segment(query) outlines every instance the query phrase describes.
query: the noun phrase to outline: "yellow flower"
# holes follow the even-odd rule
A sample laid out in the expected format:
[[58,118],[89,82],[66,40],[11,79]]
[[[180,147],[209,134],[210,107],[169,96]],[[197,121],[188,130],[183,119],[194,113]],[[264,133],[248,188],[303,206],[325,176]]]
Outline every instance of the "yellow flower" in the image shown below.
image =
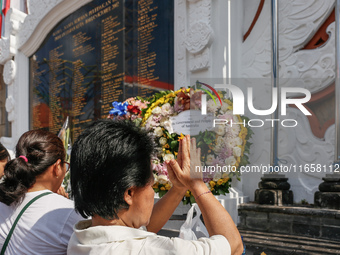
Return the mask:
[[222,185],[223,183],[223,179],[219,179],[217,182],[217,185]]
[[171,154],[170,150],[166,150],[167,155],[168,154]]
[[165,189],[165,187],[162,187],[159,189],[164,191]]
[[173,93],[171,93],[167,95],[166,98],[175,97],[175,94]]
[[223,178],[223,183],[224,183],[228,182],[229,178]]
[[183,140],[183,138],[186,136],[181,133],[179,137],[178,136],[178,141]]
[[164,104],[164,100],[165,101],[164,97],[160,98],[157,102],[159,104]]
[[222,100],[229,105],[232,105],[232,102],[230,100],[226,99]]
[[153,185],[153,189],[158,189],[158,183],[156,183]]
[[216,184],[214,181],[210,181],[209,184],[212,189],[213,189]]
[[266,253],[262,252],[261,255],[266,255]]
[[170,190],[171,186],[168,182],[166,185],[165,183],[165,188],[166,190]]
[[188,190],[187,190],[185,195],[186,197],[190,197],[191,195],[190,191]]
[[169,148],[169,144],[165,144],[164,147],[165,148]]

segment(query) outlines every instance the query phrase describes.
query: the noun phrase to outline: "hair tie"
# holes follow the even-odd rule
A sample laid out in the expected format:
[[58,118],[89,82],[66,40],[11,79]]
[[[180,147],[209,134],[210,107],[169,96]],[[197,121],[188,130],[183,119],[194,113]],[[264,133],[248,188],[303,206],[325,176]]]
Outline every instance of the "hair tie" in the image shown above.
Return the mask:
[[28,160],[26,156],[21,155],[20,157],[19,155],[19,158],[23,158],[26,163],[28,162]]

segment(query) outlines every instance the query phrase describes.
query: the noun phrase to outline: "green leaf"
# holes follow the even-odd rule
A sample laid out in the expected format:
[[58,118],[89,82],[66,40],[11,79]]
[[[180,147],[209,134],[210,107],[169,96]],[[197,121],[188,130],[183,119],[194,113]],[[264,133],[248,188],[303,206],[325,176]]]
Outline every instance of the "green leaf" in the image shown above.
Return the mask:
[[215,139],[215,133],[211,131],[206,131],[204,134],[204,135],[203,139],[205,143],[209,145],[212,144]]
[[226,194],[224,190],[222,189],[218,189],[219,194],[221,194],[225,195]]
[[164,196],[167,192],[166,190],[160,190],[159,192],[159,196],[160,198]]
[[172,141],[170,145],[170,147],[173,151],[174,150],[178,147],[178,141]]
[[196,201],[194,197],[192,196],[190,196],[190,202],[191,204],[196,203]]

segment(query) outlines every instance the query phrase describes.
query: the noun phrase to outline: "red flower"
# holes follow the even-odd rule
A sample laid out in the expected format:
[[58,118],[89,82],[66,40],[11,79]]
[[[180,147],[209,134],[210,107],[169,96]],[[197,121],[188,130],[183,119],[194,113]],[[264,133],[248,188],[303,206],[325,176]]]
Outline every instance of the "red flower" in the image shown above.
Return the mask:
[[185,90],[181,90],[183,91],[180,91],[177,95],[179,102],[180,105],[184,106],[184,111],[190,109],[190,95],[187,95],[185,92]]
[[134,114],[139,115],[141,112],[138,107],[139,106],[135,106],[129,105],[128,104],[127,109],[129,112]]

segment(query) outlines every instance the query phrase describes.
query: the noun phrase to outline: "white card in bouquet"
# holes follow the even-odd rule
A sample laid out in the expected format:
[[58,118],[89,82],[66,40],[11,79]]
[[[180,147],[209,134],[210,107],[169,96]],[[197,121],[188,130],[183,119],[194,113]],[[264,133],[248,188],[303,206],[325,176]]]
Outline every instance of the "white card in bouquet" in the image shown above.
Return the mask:
[[171,117],[170,119],[172,124],[173,132],[179,134],[185,134],[185,135],[189,134],[193,136],[199,134],[199,132],[203,132],[207,130],[212,130],[213,128],[214,116],[211,114],[203,115],[202,116],[201,111],[195,110],[188,110],[180,113],[176,116]]

